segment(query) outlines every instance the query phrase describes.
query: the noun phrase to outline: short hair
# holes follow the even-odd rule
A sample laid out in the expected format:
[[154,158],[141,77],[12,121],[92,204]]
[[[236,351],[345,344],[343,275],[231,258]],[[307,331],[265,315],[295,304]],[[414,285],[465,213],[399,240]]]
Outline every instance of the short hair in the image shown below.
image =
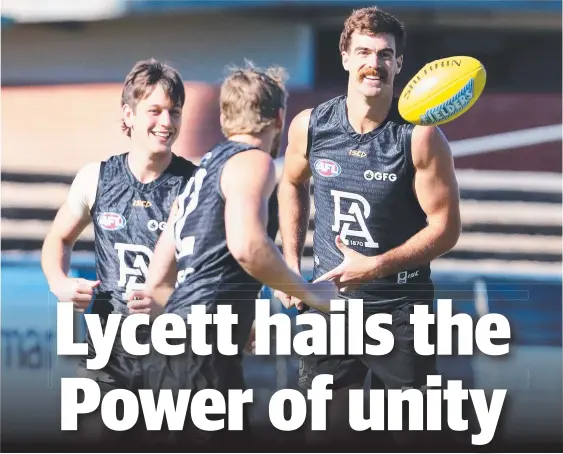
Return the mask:
[[[182,80],[177,70],[167,64],[151,58],[147,60],[143,60],[136,63],[125,79],[121,99],[121,106],[128,105],[134,110],[138,102],[151,94],[157,85],[160,85],[174,104],[183,107],[185,100],[185,88]],[[130,129],[122,118],[121,130],[130,137],[131,133]]]
[[285,83],[288,77],[285,69],[279,66],[273,66],[266,69],[259,69],[247,60],[245,68],[234,67],[228,68],[229,73],[221,85],[220,96],[221,129],[225,137],[235,134],[258,133],[275,123],[280,109],[286,109],[287,94]]
[[389,13],[382,10],[377,7],[367,7],[360,9],[354,10],[344,23],[344,28],[341,34],[339,45],[340,52],[348,52],[350,46],[352,34],[356,32],[363,34],[387,33],[393,35],[395,39],[397,57],[402,55],[404,51],[406,43],[406,31],[403,23]]

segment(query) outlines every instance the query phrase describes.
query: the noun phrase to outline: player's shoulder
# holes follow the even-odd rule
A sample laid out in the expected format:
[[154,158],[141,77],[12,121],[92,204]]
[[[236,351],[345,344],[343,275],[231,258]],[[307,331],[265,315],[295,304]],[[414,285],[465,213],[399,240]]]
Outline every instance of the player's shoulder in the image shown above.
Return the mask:
[[97,181],[101,169],[102,161],[92,161],[83,165],[78,171],[75,178],[77,180],[83,181],[86,180],[93,180]]
[[447,138],[438,126],[415,125],[412,131],[411,144],[413,163],[417,166],[423,166],[433,159],[442,156],[451,157],[451,152]]
[[346,94],[342,94],[337,96],[336,96],[325,101],[317,105],[314,109],[315,112],[319,112],[319,113],[332,109],[336,108],[342,105],[342,104],[345,100],[347,95]]
[[306,133],[310,125],[310,121],[312,113],[315,108],[308,108],[298,113],[293,119],[289,127],[288,134],[290,137],[306,135]]
[[305,109],[299,112],[293,119],[292,125],[299,129],[311,127],[311,118],[326,115],[328,112],[329,116],[336,109],[340,107],[345,99],[346,95],[339,95],[321,103],[314,107]]
[[231,162],[242,161],[246,161],[269,162],[273,162],[272,157],[268,153],[263,150],[259,148],[254,147],[250,147],[245,149],[240,152],[233,155],[227,160]]
[[315,107],[309,110],[308,121],[309,127],[314,127],[316,123],[319,119],[323,119],[328,120],[344,108],[346,96],[347,95],[343,94],[329,99],[319,104]]
[[445,136],[441,130],[438,126],[430,125],[414,125],[412,133],[412,140],[414,144],[422,146],[427,146],[445,141],[447,142]]
[[75,214],[80,217],[87,216],[86,214],[92,207],[96,197],[101,166],[102,161],[93,161],[85,164],[78,170],[70,189],[66,203]]
[[252,172],[262,169],[274,168],[274,163],[272,157],[262,149],[250,147],[249,148],[233,155],[229,157],[225,165],[225,169],[236,172],[241,172],[241,174],[252,174]]
[[236,186],[253,186],[269,179],[275,180],[275,168],[274,161],[270,155],[263,150],[256,148],[250,148],[242,152],[237,153],[229,157],[224,166],[221,173],[221,177],[222,185],[230,182]]
[[79,172],[92,172],[99,171],[100,168],[103,161],[90,161],[83,165],[82,166],[79,170]]

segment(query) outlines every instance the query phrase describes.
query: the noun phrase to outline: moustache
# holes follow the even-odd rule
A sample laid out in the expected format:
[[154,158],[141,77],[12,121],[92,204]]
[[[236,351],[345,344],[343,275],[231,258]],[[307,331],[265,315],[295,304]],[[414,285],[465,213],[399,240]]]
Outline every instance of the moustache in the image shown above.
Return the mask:
[[385,82],[387,79],[388,74],[387,73],[383,68],[367,68],[362,70],[361,70],[359,75],[360,79],[361,80],[362,80],[367,77],[373,77],[378,78],[383,81]]

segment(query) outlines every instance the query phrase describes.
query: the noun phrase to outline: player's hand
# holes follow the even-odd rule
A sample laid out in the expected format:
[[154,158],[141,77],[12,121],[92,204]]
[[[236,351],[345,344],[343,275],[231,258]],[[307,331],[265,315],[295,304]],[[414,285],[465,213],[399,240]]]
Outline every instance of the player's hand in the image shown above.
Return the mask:
[[65,279],[56,284],[51,290],[53,294],[57,297],[59,301],[64,302],[72,301],[76,310],[82,311],[86,309],[91,302],[95,287],[96,287],[102,282],[98,280],[94,281],[81,278],[65,278]]
[[294,297],[290,296],[283,292],[278,290],[274,290],[274,296],[279,299],[286,309],[289,309],[294,306],[298,309],[301,310],[303,306],[303,305],[302,301]]
[[338,299],[338,288],[333,281],[324,281],[320,282],[307,284],[309,287],[308,298],[303,302],[313,308],[325,313],[330,313],[330,304],[331,300]]
[[353,250],[344,244],[340,236],[337,236],[335,242],[339,250],[343,253],[344,257],[342,263],[335,268],[316,279],[314,282],[328,281],[329,280],[333,281],[340,290],[345,291],[349,291],[355,289],[362,283],[371,280],[370,276],[373,271],[373,258],[364,255]]
[[128,301],[127,305],[129,310],[129,313],[134,314],[150,314],[152,319],[158,315],[162,312],[162,308],[150,297],[142,290],[136,290],[128,293]]
[[251,327],[251,328],[247,342],[244,348],[244,351],[249,354],[255,354],[255,321],[254,321]]

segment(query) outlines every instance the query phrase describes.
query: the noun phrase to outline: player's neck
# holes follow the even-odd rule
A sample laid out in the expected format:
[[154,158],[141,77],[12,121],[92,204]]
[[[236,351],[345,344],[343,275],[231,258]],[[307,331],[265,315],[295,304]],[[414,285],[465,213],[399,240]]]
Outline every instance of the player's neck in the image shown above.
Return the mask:
[[384,122],[389,112],[391,105],[393,96],[393,92],[383,93],[379,96],[375,97],[368,97],[356,92],[349,92],[346,101],[347,112],[348,120],[355,131],[361,134],[366,134],[378,127]]
[[246,134],[234,134],[228,137],[228,140],[238,142],[244,143],[255,147],[269,153],[270,148],[272,147],[272,143],[273,139],[269,133],[265,132],[266,133]]
[[140,182],[145,184],[155,180],[163,173],[170,164],[173,156],[171,152],[153,154],[145,152],[135,152],[133,149],[128,156],[127,162],[130,170],[136,179]]

